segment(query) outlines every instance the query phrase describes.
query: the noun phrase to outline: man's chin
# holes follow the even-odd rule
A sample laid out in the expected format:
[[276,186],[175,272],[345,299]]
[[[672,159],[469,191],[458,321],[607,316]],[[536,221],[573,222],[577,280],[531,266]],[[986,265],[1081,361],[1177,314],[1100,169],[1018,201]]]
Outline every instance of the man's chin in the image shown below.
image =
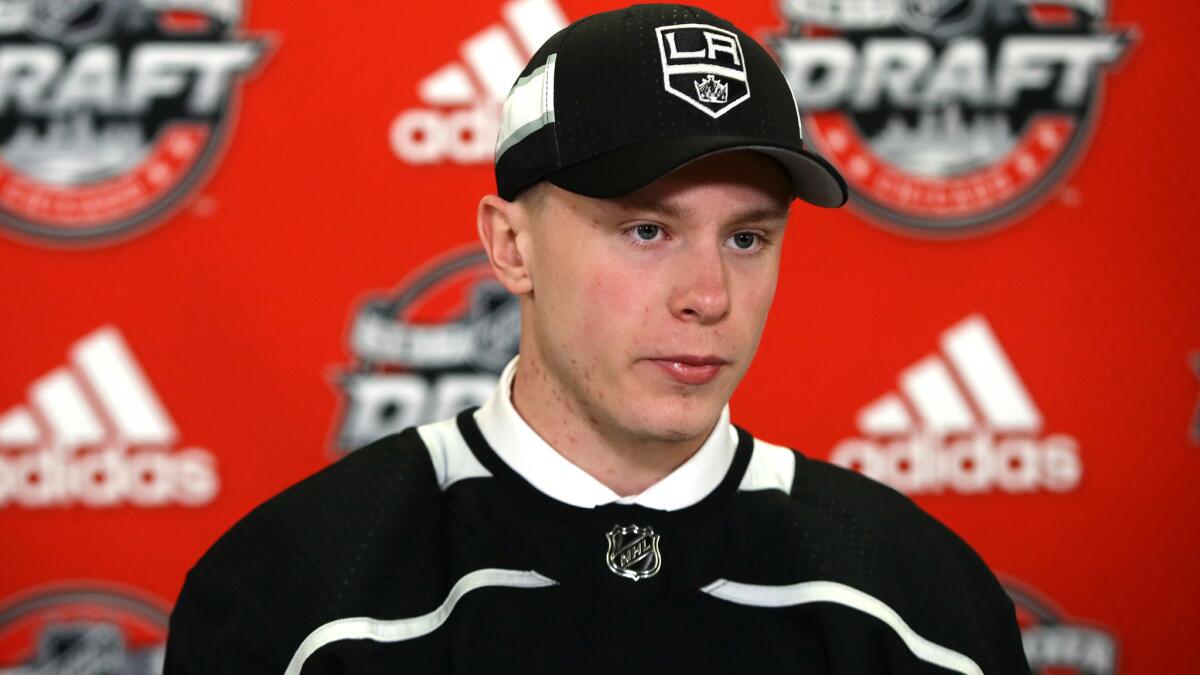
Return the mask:
[[612,399],[620,408],[609,408],[610,418],[630,435],[647,441],[674,444],[694,440],[704,441],[711,432],[728,400],[729,389],[719,379],[702,386],[682,386],[675,383],[666,383],[659,376],[647,381],[640,378],[632,382]]
[[656,413],[639,421],[640,435],[664,443],[677,443],[689,441],[703,441],[709,435],[720,416],[723,406],[703,405],[696,405],[668,410],[659,409]]

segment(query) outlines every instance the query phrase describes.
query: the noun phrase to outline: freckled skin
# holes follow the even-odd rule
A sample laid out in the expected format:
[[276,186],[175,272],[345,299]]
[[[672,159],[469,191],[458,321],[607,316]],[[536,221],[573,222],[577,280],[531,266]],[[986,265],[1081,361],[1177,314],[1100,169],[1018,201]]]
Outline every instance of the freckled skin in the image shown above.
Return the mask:
[[[513,395],[514,405],[530,426],[559,452],[622,495],[640,493],[686,460],[704,441],[749,366],[759,342],[777,282],[780,252],[791,194],[785,171],[773,160],[750,151],[713,155],[684,167],[629,196],[612,200],[591,199],[544,184],[547,193],[538,208],[525,212],[522,254],[532,289],[521,295],[522,339]],[[655,362],[665,356],[716,356],[727,362],[713,380],[700,385],[685,384],[668,376]],[[770,242],[749,252],[737,245],[736,233],[753,233]],[[639,234],[653,231],[654,241],[646,243]]]

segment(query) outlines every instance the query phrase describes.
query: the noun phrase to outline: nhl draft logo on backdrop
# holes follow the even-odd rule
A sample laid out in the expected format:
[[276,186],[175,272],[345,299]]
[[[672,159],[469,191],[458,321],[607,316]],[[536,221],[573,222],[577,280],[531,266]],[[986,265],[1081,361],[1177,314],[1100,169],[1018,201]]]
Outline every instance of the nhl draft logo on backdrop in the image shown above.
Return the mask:
[[608,545],[606,559],[609,569],[615,574],[636,581],[654,576],[660,571],[662,563],[659,548],[660,537],[651,527],[629,526],[614,526],[607,536]]
[[349,344],[357,364],[339,380],[345,398],[335,445],[338,453],[347,453],[386,435],[408,427],[448,418],[465,408],[483,403],[490,397],[506,364],[517,354],[520,335],[519,302],[495,280],[485,252],[473,246],[465,252],[450,253],[417,272],[394,293],[373,297],[363,303],[353,320]]
[[169,612],[156,601],[131,592],[85,587],[53,587],[28,593],[0,609],[0,672],[13,674],[152,675],[162,673]]
[[1025,653],[1033,675],[1115,675],[1118,671],[1118,646],[1116,637],[1110,630],[1067,617],[1043,594],[1024,584],[1005,578],[1002,583],[1005,590],[1014,603]]
[[740,42],[737,35],[730,31],[703,24],[681,24],[656,28],[663,72],[663,80],[666,91],[680,98],[716,119],[751,96]]
[[241,0],[0,0],[0,222],[16,231],[52,240],[82,240],[121,232],[158,220],[194,187],[213,160],[230,123],[230,106],[236,79],[261,61],[264,43],[240,38]]
[[856,198],[851,202],[878,220],[922,232],[957,233],[1014,216],[1058,183],[1086,145],[1098,112],[1104,70],[1126,53],[1132,35],[1106,27],[1107,0],[865,0],[857,3],[832,0],[783,0],[780,10],[789,23],[789,33],[772,41],[805,119],[806,134],[843,173]]

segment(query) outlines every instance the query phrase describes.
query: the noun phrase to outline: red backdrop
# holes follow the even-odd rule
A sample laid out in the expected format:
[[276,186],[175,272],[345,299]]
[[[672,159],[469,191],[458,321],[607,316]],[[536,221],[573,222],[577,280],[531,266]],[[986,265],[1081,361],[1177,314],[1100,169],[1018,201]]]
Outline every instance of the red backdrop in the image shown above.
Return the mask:
[[[473,242],[477,197],[492,189],[488,107],[474,114],[498,73],[481,71],[479,53],[502,65],[505,43],[527,58],[524,36],[606,7],[604,2],[534,3],[385,4],[255,2],[225,38],[262,39],[267,45],[253,66],[231,74],[225,133],[206,168],[159,212],[133,228],[71,240],[55,229],[0,225],[0,455],[0,605],[0,666],[34,662],[35,633],[73,615],[123,625],[133,645],[161,645],[161,611],[169,608],[191,563],[232,523],[260,501],[339,457],[338,440],[355,413],[343,384],[348,373],[419,372],[365,356],[351,343],[356,318],[372,299],[393,299],[397,326],[459,319],[473,276],[446,278],[415,300],[401,295]],[[1041,193],[1013,213],[983,211],[974,223],[919,227],[860,204],[834,212],[797,204],[787,238],[779,292],[757,360],[732,403],[735,421],[756,434],[826,460],[849,441],[894,480],[932,470],[915,500],[966,538],[1017,594],[1031,657],[1042,672],[1186,673],[1200,671],[1200,656],[1186,645],[1200,626],[1196,482],[1200,481],[1200,440],[1196,426],[1200,340],[1200,238],[1190,214],[1197,98],[1191,83],[1198,35],[1194,7],[1115,0],[1102,25],[1131,36],[1115,63],[1092,69],[1090,128],[1059,173],[1035,181]],[[768,1],[715,1],[708,5],[763,40],[789,32],[786,9]],[[998,424],[987,391],[1035,418],[1035,424]],[[988,462],[1007,462],[1008,472],[973,491],[962,486]],[[24,600],[51,595],[71,610],[38,616]],[[104,506],[103,483],[122,471],[131,482]],[[100,438],[87,436],[87,412],[71,411],[72,400],[93,411]],[[20,125],[23,113],[5,98],[4,121]],[[443,149],[431,145],[439,131],[461,134]],[[140,614],[111,597],[131,598],[149,608]],[[993,375],[973,385],[971,363]],[[838,142],[807,127],[826,151]],[[443,381],[421,370],[427,388]],[[1095,630],[1072,639],[1071,626]]]

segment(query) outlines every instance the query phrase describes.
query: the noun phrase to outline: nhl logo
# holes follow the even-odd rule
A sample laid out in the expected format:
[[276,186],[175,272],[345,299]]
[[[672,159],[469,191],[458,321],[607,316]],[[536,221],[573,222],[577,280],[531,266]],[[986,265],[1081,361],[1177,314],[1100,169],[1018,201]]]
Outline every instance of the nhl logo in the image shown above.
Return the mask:
[[636,525],[624,526],[617,525],[607,534],[608,546],[606,561],[609,568],[615,574],[636,581],[655,576],[661,568],[661,556],[659,550],[659,537],[651,527],[640,527]]
[[664,87],[667,92],[682,99],[712,117],[717,118],[750,97],[750,93],[743,55],[738,35],[727,30],[703,24],[681,24],[656,28],[663,72]]

